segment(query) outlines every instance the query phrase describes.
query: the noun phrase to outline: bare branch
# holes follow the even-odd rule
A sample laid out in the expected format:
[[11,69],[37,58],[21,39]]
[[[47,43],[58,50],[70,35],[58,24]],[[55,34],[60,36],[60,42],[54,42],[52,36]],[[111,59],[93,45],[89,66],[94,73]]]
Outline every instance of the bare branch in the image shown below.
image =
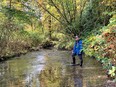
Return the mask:
[[53,5],[56,9],[58,13],[63,17],[61,18],[64,18],[69,25],[70,23],[67,19],[62,13],[60,10],[53,1],[54,0],[50,0]]
[[58,21],[63,25],[65,24],[60,20],[53,14],[46,8],[43,6],[38,2],[37,2],[39,7],[43,7],[41,8],[43,9],[54,18]]

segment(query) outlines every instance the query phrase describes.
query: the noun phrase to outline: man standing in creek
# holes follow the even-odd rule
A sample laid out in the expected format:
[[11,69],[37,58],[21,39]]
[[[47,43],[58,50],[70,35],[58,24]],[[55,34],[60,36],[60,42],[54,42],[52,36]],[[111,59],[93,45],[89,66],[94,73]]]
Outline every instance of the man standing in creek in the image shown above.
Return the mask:
[[82,40],[77,36],[75,36],[75,42],[72,52],[72,60],[73,60],[72,64],[75,65],[76,63],[75,55],[76,56],[77,54],[80,60],[81,60],[80,64],[81,68],[83,64],[82,52],[83,54],[82,49],[83,51]]

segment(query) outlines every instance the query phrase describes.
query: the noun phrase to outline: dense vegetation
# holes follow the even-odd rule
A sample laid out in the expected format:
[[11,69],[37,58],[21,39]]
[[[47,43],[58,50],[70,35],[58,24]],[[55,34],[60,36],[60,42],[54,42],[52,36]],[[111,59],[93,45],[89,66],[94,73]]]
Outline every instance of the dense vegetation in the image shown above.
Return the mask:
[[78,35],[83,39],[84,47],[84,51],[86,55],[93,56],[99,61],[101,62],[105,70],[107,70],[108,75],[112,78],[116,78],[116,1],[114,0],[1,0],[0,3],[0,55],[0,59],[3,60],[11,56],[20,54],[25,53],[30,50],[36,50],[41,46],[45,48],[49,46],[53,46],[59,49],[66,49],[71,50],[73,46],[74,41],[73,36]]

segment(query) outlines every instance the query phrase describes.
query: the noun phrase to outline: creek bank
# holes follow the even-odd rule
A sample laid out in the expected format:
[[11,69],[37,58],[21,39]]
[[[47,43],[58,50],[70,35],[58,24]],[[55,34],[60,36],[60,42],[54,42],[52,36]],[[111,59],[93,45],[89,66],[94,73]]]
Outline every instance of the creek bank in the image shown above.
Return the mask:
[[5,55],[6,56],[2,55],[4,56],[0,56],[0,62],[6,61],[10,59],[15,57],[19,57],[19,56],[27,54],[29,52],[35,51],[39,51],[41,48],[41,46],[37,46],[39,47],[33,47],[23,50],[19,52],[15,52],[11,54]]
[[0,56],[0,62],[9,60],[10,59],[15,57],[19,57],[19,56],[27,54],[28,52],[39,51],[41,49],[52,49],[50,48],[54,47],[55,44],[51,41],[44,41],[43,43],[36,47],[28,47],[23,50],[22,50],[18,52],[14,52],[10,54]]

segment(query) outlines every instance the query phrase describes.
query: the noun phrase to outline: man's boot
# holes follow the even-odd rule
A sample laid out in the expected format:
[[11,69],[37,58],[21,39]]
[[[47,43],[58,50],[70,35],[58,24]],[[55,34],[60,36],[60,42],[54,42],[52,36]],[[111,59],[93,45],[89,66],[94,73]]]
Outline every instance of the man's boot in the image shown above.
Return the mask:
[[82,68],[83,64],[83,60],[81,60],[81,63],[80,65]]
[[73,63],[75,66],[76,62],[75,57],[73,57]]

